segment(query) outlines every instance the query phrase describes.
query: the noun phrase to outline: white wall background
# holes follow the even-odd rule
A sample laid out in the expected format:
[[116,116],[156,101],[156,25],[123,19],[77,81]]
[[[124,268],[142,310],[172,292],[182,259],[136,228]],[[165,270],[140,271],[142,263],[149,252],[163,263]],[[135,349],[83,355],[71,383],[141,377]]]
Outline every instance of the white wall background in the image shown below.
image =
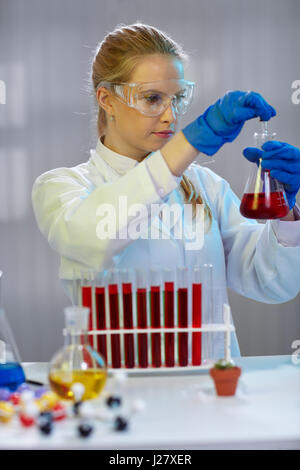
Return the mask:
[[[300,78],[299,61],[299,38],[300,1],[293,0],[163,0],[0,0],[0,79],[6,82],[6,105],[0,104],[0,267],[4,272],[4,290],[6,310],[24,361],[47,361],[62,344],[63,308],[69,303],[58,280],[59,257],[50,248],[37,228],[31,206],[31,188],[36,177],[45,171],[62,166],[73,166],[87,160],[96,140],[95,119],[92,100],[86,91],[86,80],[89,76],[92,53],[98,42],[120,23],[132,23],[139,20],[162,29],[182,45],[192,58],[186,70],[186,78],[196,81],[196,96],[190,112],[182,119],[182,127],[194,119],[228,89],[257,90],[278,110],[278,116],[271,122],[280,139],[300,147],[299,119],[300,107],[291,102],[292,82]],[[242,355],[290,354],[292,341],[300,338],[300,296],[289,302],[277,305],[267,305],[250,300],[230,292],[230,300],[239,338]],[[252,144],[252,136],[257,123],[253,121],[247,123],[237,141],[224,147],[217,155],[210,168],[227,179],[238,196],[242,195],[249,165],[242,155],[242,149]]]

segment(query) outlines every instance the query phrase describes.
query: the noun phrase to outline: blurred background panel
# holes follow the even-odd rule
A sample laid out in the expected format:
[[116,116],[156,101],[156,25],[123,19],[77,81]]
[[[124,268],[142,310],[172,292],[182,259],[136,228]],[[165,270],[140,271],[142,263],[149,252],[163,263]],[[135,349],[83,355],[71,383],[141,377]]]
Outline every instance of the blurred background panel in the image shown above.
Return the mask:
[[[0,80],[6,84],[6,104],[0,104],[0,267],[4,272],[5,307],[24,361],[47,361],[62,344],[63,308],[69,303],[58,278],[59,257],[49,246],[37,227],[31,207],[31,191],[34,180],[43,172],[58,167],[71,167],[88,160],[90,149],[95,147],[97,138],[95,101],[88,88],[93,54],[99,42],[120,23],[132,23],[138,20],[155,26],[164,31],[181,44],[190,56],[190,62],[186,68],[185,78],[196,81],[195,99],[189,112],[183,118],[180,127],[188,124],[229,89],[254,90],[261,93],[277,110],[278,116],[272,120],[272,130],[278,132],[278,139],[300,146],[299,120],[300,106],[292,103],[292,82],[300,78],[298,58],[300,3],[296,0],[209,0],[164,0],[84,0],[0,0]],[[277,305],[267,305],[244,298],[230,291],[230,301],[236,324],[242,355],[291,354],[292,341],[300,338],[300,296],[289,302]],[[241,198],[250,165],[242,155],[243,148],[252,144],[252,136],[257,127],[256,120],[247,123],[238,139],[234,143],[224,146],[213,159],[210,168],[228,180],[236,194]]]

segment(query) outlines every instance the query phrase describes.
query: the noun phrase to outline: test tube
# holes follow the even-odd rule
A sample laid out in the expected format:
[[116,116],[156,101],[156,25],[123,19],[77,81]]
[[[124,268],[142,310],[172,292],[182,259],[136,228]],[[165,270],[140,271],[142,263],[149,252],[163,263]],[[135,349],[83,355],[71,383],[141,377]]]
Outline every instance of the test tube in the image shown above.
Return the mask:
[[231,340],[230,319],[230,306],[227,304],[223,304],[223,315],[224,323],[226,327],[225,336],[225,358],[226,362],[231,362]]
[[[119,300],[119,274],[118,269],[113,268],[108,271],[108,292],[109,302],[110,324],[110,330],[120,330]],[[120,339],[120,335],[116,333],[111,333],[111,350],[112,368],[121,368],[121,354]]]
[[[151,329],[160,328],[161,324],[161,271],[157,268],[150,268],[150,301],[151,323]],[[161,367],[161,333],[151,333],[151,343],[152,363],[152,367]]]
[[80,274],[78,277],[78,273],[76,269],[72,269],[72,276],[71,295],[72,305],[81,305],[82,303],[81,298],[82,300],[81,293],[81,281]]
[[[122,291],[123,311],[123,324],[125,329],[133,329],[133,305],[132,290],[133,274],[131,269],[127,268],[121,270]],[[125,367],[129,368],[133,368],[135,363],[134,350],[134,338],[133,334],[125,333],[124,338],[124,349]]]
[[[97,329],[104,331],[106,330],[106,314],[105,295],[105,291],[104,272],[102,271],[97,275],[97,279],[95,289],[96,312],[97,322]],[[98,350],[105,360],[107,364],[107,339],[105,334],[98,334],[98,340],[97,344],[98,346]]]
[[[192,271],[192,326],[196,328],[197,327],[201,327],[202,321],[202,271],[200,266],[192,266]],[[202,332],[192,332],[192,365],[196,366],[201,364],[201,353],[202,345],[201,347],[202,336]]]
[[[135,269],[136,287],[136,296],[137,318],[137,327],[140,329],[147,328],[149,323],[148,318],[149,307],[147,306],[148,300],[148,295],[149,289],[148,284],[147,271],[143,269],[137,268]],[[142,368],[148,368],[148,337],[147,333],[138,333],[137,337],[138,349],[138,366]]]
[[[89,317],[88,330],[91,331],[97,329],[96,320],[96,313],[94,297],[95,292],[94,287],[94,273],[89,270],[81,270],[81,305],[89,308],[90,314],[89,312]],[[96,339],[95,335],[89,335],[89,343],[94,349],[96,346]]]
[[[164,290],[164,328],[174,328],[174,302],[175,304],[174,279],[175,275],[173,270],[167,268],[163,270]],[[165,333],[164,350],[165,348],[165,367],[174,367],[175,363],[174,348],[174,333]]]
[[[177,283],[178,290],[177,291],[178,315],[178,327],[181,328],[188,327],[188,268],[184,267],[178,267],[176,268],[178,282]],[[188,366],[188,332],[178,332],[178,360],[179,366]]]
[[[213,264],[204,264],[202,268],[203,268],[203,278],[202,301],[202,322],[203,326],[209,326],[213,325],[214,321],[214,296],[213,273]],[[213,331],[206,331],[202,336],[202,362],[205,363],[211,362],[212,358],[212,343]]]

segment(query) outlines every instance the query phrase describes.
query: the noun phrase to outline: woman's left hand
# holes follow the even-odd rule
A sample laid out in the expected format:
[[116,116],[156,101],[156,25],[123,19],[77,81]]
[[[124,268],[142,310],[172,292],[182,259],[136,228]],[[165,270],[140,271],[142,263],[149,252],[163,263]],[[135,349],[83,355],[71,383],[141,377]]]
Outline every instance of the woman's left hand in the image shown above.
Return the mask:
[[262,160],[261,165],[263,169],[271,170],[270,171],[271,176],[284,184],[284,188],[286,193],[290,209],[292,209],[296,202],[296,196],[300,186],[300,150],[296,147],[284,142],[276,141],[268,141],[263,144],[262,149],[251,147],[245,148],[243,152],[244,155],[249,161],[258,163],[260,157]]

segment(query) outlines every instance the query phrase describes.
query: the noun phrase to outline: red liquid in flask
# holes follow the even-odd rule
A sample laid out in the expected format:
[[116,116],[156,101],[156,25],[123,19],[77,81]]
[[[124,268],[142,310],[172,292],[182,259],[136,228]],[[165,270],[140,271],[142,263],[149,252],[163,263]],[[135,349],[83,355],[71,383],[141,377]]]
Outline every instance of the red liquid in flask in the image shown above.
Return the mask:
[[[188,288],[178,288],[178,327],[188,327]],[[188,363],[188,333],[179,333],[178,338],[178,344],[179,366],[186,366]]]
[[276,191],[270,193],[269,199],[267,198],[265,193],[260,193],[256,194],[252,193],[245,193],[243,196],[240,207],[240,211],[242,215],[248,218],[259,219],[274,219],[281,218],[287,215],[289,211],[289,207],[285,196],[282,191]]
[[[150,291],[151,316],[151,328],[156,328],[154,327],[160,328],[160,286],[151,286]],[[152,361],[152,367],[161,367],[161,337],[160,333],[152,333],[151,336]]]
[[[118,290],[118,284],[111,284],[108,286],[109,296],[110,318],[110,327],[115,330],[119,330],[119,308],[118,301],[119,303]],[[111,343],[112,365],[113,368],[121,368],[120,342],[120,334],[111,334]]]
[[[192,327],[201,327],[202,317],[202,287],[201,283],[192,284]],[[201,365],[201,346],[202,348],[201,341],[202,337],[201,336],[201,332],[196,332],[192,334],[192,365]]]
[[[147,328],[147,295],[146,288],[137,288],[137,324],[138,328]],[[144,368],[148,368],[148,342],[147,333],[138,333],[138,361],[139,367]]]
[[[132,298],[132,288],[131,283],[122,283],[123,299],[124,326],[125,329],[133,329],[133,321]],[[125,358],[125,366],[128,368],[134,368],[134,341],[133,334],[124,334]]]
[[[164,301],[165,328],[174,328],[174,282],[165,282]],[[165,365],[168,367],[174,367],[175,362],[174,355],[174,333],[165,333]]]
[[[96,287],[95,292],[96,297],[96,301],[97,321],[99,330],[106,330],[105,303],[105,287]],[[107,363],[107,342],[106,335],[98,335],[98,350]]]

